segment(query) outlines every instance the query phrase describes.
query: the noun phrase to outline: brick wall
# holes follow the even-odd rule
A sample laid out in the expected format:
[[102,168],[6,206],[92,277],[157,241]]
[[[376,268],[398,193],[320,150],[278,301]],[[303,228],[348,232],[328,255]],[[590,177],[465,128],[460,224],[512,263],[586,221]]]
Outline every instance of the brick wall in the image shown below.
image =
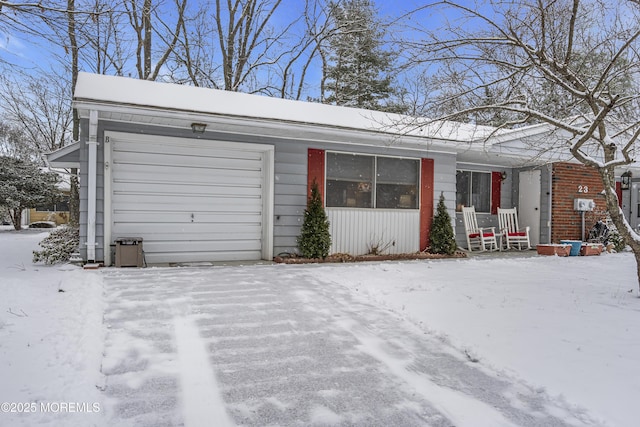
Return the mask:
[[574,210],[574,198],[593,199],[597,206],[593,212],[585,212],[585,234],[589,231],[593,225],[606,211],[606,205],[604,197],[600,194],[604,188],[597,170],[586,166],[566,163],[557,163],[553,165],[552,190],[551,241],[555,244],[564,239],[575,240],[583,240],[581,233],[582,227],[581,214]]

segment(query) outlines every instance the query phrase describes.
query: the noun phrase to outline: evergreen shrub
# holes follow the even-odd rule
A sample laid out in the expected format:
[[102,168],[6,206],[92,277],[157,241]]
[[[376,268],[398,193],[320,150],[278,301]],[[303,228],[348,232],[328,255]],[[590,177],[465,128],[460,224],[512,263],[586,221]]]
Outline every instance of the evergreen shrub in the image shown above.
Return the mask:
[[452,255],[457,250],[457,246],[450,216],[445,205],[445,199],[443,193],[441,193],[434,218],[430,236],[430,253]]
[[72,253],[77,250],[79,243],[79,228],[68,226],[63,226],[51,232],[49,236],[42,240],[39,244],[43,249],[38,251],[33,251],[33,263],[42,262],[49,265],[54,264],[68,262]]
[[319,192],[317,183],[314,181],[312,185],[311,192],[304,214],[304,221],[302,226],[301,233],[297,240],[298,245],[301,255],[307,258],[326,258],[329,253],[331,242],[331,238],[329,228],[329,222]]

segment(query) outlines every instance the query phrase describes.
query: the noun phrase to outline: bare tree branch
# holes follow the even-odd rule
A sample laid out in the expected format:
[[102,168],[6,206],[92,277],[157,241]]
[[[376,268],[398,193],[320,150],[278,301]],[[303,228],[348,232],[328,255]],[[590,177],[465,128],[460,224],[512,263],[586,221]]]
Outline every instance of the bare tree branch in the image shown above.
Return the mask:
[[[639,108],[640,74],[640,1],[626,1],[612,3],[595,0],[524,0],[517,2],[502,2],[490,0],[476,3],[473,7],[446,0],[416,9],[414,20],[423,11],[444,8],[452,9],[465,26],[455,26],[448,22],[437,30],[422,31],[423,40],[415,40],[405,45],[415,66],[432,64],[437,68],[432,80],[439,84],[429,105],[432,117],[468,119],[472,117],[493,120],[499,118],[497,129],[515,125],[545,123],[551,128],[567,132],[565,138],[543,146],[531,146],[532,156],[537,156],[545,150],[564,150],[582,163],[598,170],[605,186],[605,197],[613,222],[634,251],[638,265],[638,280],[640,286],[640,236],[632,230],[618,206],[615,191],[615,168],[632,164],[640,132]],[[480,124],[490,123],[476,120]]]

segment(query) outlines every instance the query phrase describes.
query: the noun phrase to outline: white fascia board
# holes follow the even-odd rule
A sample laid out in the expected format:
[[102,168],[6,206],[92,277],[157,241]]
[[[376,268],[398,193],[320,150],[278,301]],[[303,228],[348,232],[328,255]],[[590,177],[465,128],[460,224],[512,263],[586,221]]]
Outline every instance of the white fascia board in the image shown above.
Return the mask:
[[81,167],[80,166],[79,162],[75,162],[55,161],[47,160],[47,164],[51,166],[52,168],[61,169],[78,169]]
[[[395,149],[425,151],[432,153],[456,155],[457,147],[463,143],[408,135],[401,135],[386,133],[380,131],[349,128],[303,123],[279,121],[261,118],[229,116],[187,112],[162,109],[137,107],[76,100],[73,105],[78,111],[81,118],[88,118],[89,110],[98,110],[101,114],[101,119],[118,122],[137,123],[143,125],[155,125],[176,128],[189,129],[192,122],[208,124],[208,129],[214,128],[222,132],[251,136],[268,136],[297,141],[332,143],[360,146],[378,146],[391,147]],[[144,120],[136,120],[136,116],[160,118],[171,120],[171,124],[157,124]],[[126,120],[109,118],[108,113],[115,113],[128,117]]]
[[[498,165],[502,167],[517,167],[548,163],[553,160],[546,158],[539,158],[533,161],[531,151],[523,147],[489,145],[483,140],[474,142],[458,141],[447,141],[409,135],[396,135],[377,131],[335,127],[273,120],[187,112],[153,108],[147,108],[83,101],[76,101],[74,105],[79,111],[81,118],[87,118],[90,110],[100,110],[101,119],[117,122],[137,123],[143,125],[155,125],[174,128],[189,129],[192,122],[208,124],[208,129],[213,129],[228,134],[262,137],[267,136],[285,140],[346,145],[357,147],[381,147],[412,151],[424,151],[425,155],[434,154],[454,155],[461,159],[473,159],[474,164],[484,162],[488,165]],[[156,124],[140,117],[163,119],[171,123]],[[108,116],[113,112],[127,119],[114,119]]]

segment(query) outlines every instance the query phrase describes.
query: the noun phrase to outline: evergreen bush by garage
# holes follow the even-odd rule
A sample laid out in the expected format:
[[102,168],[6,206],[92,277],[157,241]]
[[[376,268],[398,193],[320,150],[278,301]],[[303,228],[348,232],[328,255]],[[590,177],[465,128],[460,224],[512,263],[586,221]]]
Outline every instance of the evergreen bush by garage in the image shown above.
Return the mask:
[[445,205],[445,199],[443,193],[441,193],[434,218],[430,236],[430,253],[452,255],[456,251],[457,246],[450,216]]
[[311,192],[304,215],[304,221],[302,226],[301,233],[297,241],[301,255],[307,258],[325,258],[329,253],[331,242],[331,238],[329,230],[329,222],[319,192],[317,183],[314,181],[312,185]]
[[33,263],[43,262],[46,264],[54,264],[68,262],[72,253],[77,250],[79,243],[79,228],[71,226],[63,226],[51,232],[49,236],[43,240],[38,244],[44,249],[37,251],[33,251]]

